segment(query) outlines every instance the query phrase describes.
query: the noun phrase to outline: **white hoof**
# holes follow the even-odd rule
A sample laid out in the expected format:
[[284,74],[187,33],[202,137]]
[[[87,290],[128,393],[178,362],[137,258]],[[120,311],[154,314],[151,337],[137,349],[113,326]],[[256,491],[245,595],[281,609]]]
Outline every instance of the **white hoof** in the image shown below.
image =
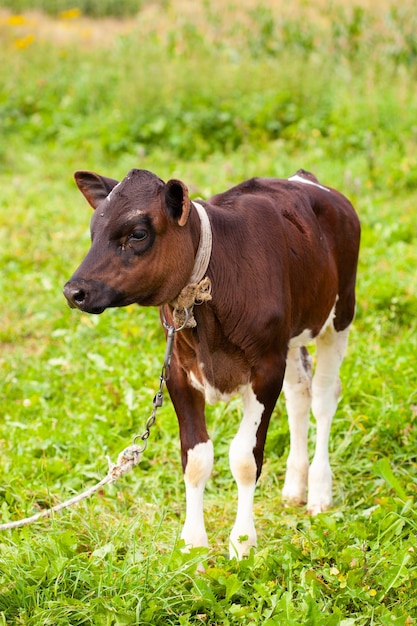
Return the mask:
[[248,534],[239,533],[234,530],[232,531],[229,542],[229,554],[231,559],[237,558],[235,559],[241,560],[249,555],[252,548],[255,548],[257,544],[257,540],[255,528]]
[[308,465],[306,467],[300,470],[289,467],[287,469],[284,484],[282,491],[282,500],[290,504],[301,505],[305,504],[307,501],[307,487]]

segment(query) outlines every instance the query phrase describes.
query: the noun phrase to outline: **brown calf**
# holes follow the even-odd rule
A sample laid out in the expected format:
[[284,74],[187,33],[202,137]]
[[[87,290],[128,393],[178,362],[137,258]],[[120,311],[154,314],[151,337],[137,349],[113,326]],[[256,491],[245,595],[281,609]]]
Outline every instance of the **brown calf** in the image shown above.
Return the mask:
[[[134,169],[120,182],[84,170],[75,174],[77,185],[95,210],[91,223],[92,246],[88,254],[63,290],[70,305],[90,313],[101,313],[107,308],[133,304],[162,307],[169,323],[182,323],[185,306],[192,312],[186,329],[176,335],[168,389],[178,417],[186,494],[186,513],[182,536],[186,545],[203,546],[208,545],[203,514],[203,492],[213,466],[213,447],[206,428],[205,403],[226,400],[236,393],[243,397],[244,414],[240,427],[230,446],[230,466],[238,488],[237,516],[230,538],[230,554],[241,558],[257,543],[252,511],[255,486],[261,472],[268,423],[282,387],[285,395],[291,440],[282,497],[297,503],[306,503],[312,515],[330,507],[332,498],[332,478],[328,455],[329,431],[340,393],[339,373],[355,308],[355,284],[360,234],[359,220],[350,202],[338,192],[322,185],[313,175],[302,170],[287,180],[253,178],[203,202],[190,201],[186,185],[177,179],[165,183],[151,172]],[[309,467],[307,440],[310,406],[317,422],[316,449]],[[304,345],[312,340],[316,342],[316,370],[312,378],[311,360]]]

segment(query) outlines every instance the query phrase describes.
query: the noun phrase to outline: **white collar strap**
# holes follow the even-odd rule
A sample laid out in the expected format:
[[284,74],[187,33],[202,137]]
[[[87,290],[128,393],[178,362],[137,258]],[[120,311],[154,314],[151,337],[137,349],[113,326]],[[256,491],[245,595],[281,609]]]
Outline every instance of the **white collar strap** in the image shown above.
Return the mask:
[[209,278],[205,276],[210,260],[212,248],[212,232],[210,222],[205,208],[197,202],[192,202],[198,213],[200,221],[200,240],[194,263],[193,271],[187,284],[181,291],[177,298],[171,304],[173,307],[173,318],[177,328],[192,328],[196,326],[196,322],[193,313],[194,304],[199,304],[211,300],[211,282]]
[[194,201],[192,203],[198,213],[200,221],[200,241],[195,259],[194,266],[191,276],[188,282],[191,283],[199,283],[205,276],[210,261],[212,248],[212,232],[209,218],[205,209],[202,205]]

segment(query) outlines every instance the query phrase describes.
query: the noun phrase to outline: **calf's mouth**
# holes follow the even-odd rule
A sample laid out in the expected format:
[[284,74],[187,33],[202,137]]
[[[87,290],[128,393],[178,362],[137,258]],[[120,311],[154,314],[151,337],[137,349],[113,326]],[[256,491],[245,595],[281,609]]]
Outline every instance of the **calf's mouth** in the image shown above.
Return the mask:
[[101,314],[106,308],[118,306],[123,306],[124,294],[99,281],[91,281],[83,279],[70,279],[65,285],[63,291],[65,297],[68,303],[71,308],[77,308],[84,312],[92,314]]

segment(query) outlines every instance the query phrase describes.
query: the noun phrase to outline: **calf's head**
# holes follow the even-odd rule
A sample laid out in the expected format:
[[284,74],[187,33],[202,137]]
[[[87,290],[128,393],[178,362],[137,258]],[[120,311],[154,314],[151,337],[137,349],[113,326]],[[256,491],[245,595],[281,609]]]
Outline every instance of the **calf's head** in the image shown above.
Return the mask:
[[64,286],[64,294],[70,305],[90,313],[101,313],[108,307],[125,306],[134,303],[159,306],[173,300],[185,285],[192,272],[195,253],[189,218],[191,204],[186,186],[179,180],[171,180],[166,183],[150,172],[133,168],[121,182],[86,171],[75,172],[75,179],[79,188],[95,211],[91,221],[91,247],[87,255],[72,277]]

